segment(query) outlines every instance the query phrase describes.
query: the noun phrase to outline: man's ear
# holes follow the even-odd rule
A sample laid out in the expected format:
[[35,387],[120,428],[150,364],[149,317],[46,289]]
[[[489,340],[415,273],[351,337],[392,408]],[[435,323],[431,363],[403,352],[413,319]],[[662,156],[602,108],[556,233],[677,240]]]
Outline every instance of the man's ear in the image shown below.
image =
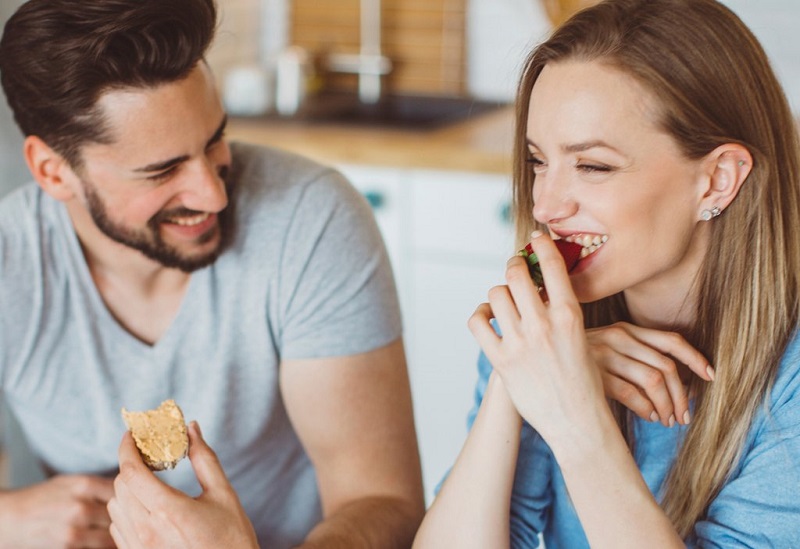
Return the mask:
[[64,157],[55,151],[39,137],[31,135],[25,138],[23,147],[25,160],[33,177],[44,191],[55,199],[64,202],[72,199],[75,195],[72,184],[76,179],[74,172]]
[[728,143],[718,147],[706,156],[704,164],[707,185],[706,183],[701,204],[701,218],[704,212],[713,212],[715,216],[724,211],[737,195],[753,167],[753,157],[746,147],[735,143]]

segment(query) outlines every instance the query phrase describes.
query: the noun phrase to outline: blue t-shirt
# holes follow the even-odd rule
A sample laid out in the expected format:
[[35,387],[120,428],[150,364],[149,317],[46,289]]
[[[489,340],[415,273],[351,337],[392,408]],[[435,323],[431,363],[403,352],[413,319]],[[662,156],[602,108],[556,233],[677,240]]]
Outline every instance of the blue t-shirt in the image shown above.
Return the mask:
[[[787,347],[768,404],[759,411],[750,430],[742,458],[725,485],[709,507],[707,516],[697,524],[686,546],[701,548],[730,548],[751,547],[800,548],[800,339],[794,338]],[[549,447],[532,427],[524,422],[511,502],[511,548],[538,548],[540,532],[548,549],[577,549],[590,547],[570,499],[559,467]],[[634,429],[636,440],[635,459],[650,490],[660,502],[662,486],[687,428],[679,425],[671,428],[635,418]],[[485,355],[481,354],[478,362],[479,378],[475,393],[475,404],[468,417],[468,425],[471,429],[483,396],[492,367]]]

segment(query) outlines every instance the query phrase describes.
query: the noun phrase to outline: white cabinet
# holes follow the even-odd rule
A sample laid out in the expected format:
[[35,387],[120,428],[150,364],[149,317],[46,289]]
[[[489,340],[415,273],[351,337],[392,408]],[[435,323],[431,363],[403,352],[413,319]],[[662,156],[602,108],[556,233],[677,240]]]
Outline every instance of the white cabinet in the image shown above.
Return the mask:
[[339,166],[358,189],[375,203],[375,214],[386,241],[395,270],[404,318],[406,345],[427,502],[432,500],[434,489],[456,458],[466,436],[466,415],[472,404],[477,373],[476,364],[479,349],[467,327],[467,320],[479,303],[485,301],[489,287],[502,283],[506,260],[513,252],[513,232],[508,214],[511,186],[508,176],[461,172]]
[[404,311],[408,307],[404,282],[407,278],[406,270],[407,262],[403,258],[406,254],[407,245],[404,238],[408,233],[411,220],[407,214],[409,210],[408,202],[410,194],[406,190],[409,175],[404,171],[366,166],[343,165],[337,167],[369,201],[385,242],[397,282],[401,305]]

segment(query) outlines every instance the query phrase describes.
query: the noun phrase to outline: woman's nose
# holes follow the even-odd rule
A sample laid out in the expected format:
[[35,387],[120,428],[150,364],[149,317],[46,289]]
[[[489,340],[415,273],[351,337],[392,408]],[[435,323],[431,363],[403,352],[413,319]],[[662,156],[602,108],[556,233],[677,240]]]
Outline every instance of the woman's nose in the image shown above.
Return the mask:
[[535,220],[543,224],[552,224],[572,216],[578,211],[578,203],[571,195],[568,184],[564,181],[559,181],[551,171],[542,181],[538,176],[534,184],[533,197],[534,201],[533,214]]

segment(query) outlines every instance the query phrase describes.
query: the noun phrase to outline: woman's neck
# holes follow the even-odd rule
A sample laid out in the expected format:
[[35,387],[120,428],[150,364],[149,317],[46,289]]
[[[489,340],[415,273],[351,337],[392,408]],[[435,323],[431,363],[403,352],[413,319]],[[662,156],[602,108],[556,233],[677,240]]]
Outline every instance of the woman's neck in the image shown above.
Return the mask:
[[692,327],[696,321],[700,287],[700,278],[708,245],[709,232],[707,225],[701,225],[696,232],[685,256],[671,271],[656,279],[635,287],[624,290],[625,301],[631,321],[635,324],[647,328],[671,330]]

